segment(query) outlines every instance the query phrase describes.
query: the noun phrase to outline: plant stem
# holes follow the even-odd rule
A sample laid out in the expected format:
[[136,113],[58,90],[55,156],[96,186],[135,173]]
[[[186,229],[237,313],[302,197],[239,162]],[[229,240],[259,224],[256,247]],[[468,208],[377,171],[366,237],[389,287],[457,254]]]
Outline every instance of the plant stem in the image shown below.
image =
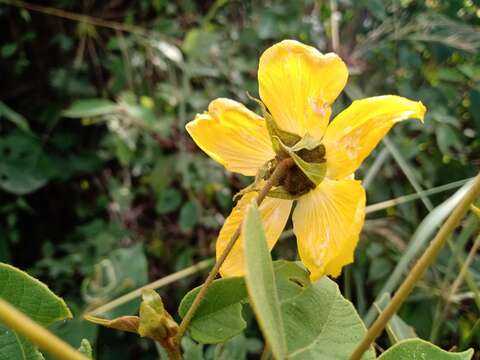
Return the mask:
[[442,314],[442,318],[444,318],[448,315],[449,307],[455,294],[462,283],[467,273],[469,268],[473,261],[477,252],[480,248],[480,235],[478,235],[475,240],[473,245],[470,250],[468,255],[457,277],[450,288],[450,292],[447,296],[445,306]]
[[331,18],[330,16],[331,34],[331,44],[333,52],[338,53],[339,51],[339,17],[337,0],[330,0]]
[[426,270],[435,259],[449,237],[458,225],[468,210],[470,205],[480,194],[480,174],[478,174],[474,180],[470,188],[463,197],[439,231],[428,247],[425,252],[417,262],[395,294],[391,301],[370,328],[363,339],[352,354],[349,360],[359,360],[365,352],[380,334],[390,319],[397,311],[421,278]]
[[36,345],[41,349],[59,359],[66,360],[88,360],[88,358],[57,337],[42,326],[33,321],[31,318],[24,314],[9,303],[0,298],[0,322],[5,325],[16,333],[26,338]]
[[[240,236],[241,228],[241,224],[240,224],[223,251],[217,259],[217,261],[208,275],[199,292],[193,301],[191,306],[180,323],[178,332],[176,336],[176,341],[178,345],[181,339],[188,327],[193,317],[201,302],[205,296],[210,285],[213,282],[225,260]],[[256,199],[257,205],[260,205],[265,198],[272,187],[276,185],[287,169],[294,164],[293,159],[289,158],[281,161],[277,166],[272,174],[258,194]]]
[[20,8],[38,12],[45,14],[79,22],[83,23],[87,23],[95,26],[113,29],[119,31],[131,33],[139,35],[148,35],[148,31],[140,27],[112,21],[96,18],[91,16],[69,12],[64,10],[45,6],[29,3],[18,0],[0,0],[0,2],[8,5],[15,6]]
[[103,305],[90,311],[87,311],[83,316],[89,315],[96,316],[100,314],[111,310],[119,306],[136,298],[141,296],[143,289],[157,289],[166,285],[174,282],[183,278],[194,274],[210,266],[215,261],[212,259],[207,259],[191,266],[157,280],[134,290]]

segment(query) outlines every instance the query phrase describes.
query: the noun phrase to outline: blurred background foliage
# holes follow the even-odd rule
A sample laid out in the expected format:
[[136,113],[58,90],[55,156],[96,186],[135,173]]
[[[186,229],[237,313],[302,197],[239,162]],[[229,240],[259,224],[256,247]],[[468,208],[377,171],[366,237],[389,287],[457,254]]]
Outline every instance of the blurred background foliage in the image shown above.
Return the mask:
[[[357,173],[365,181],[369,205],[472,177],[480,168],[480,4],[478,0],[430,0],[248,1],[140,0],[77,1],[57,0],[28,3],[1,0],[0,13],[0,260],[29,271],[66,299],[76,315],[146,283],[186,267],[214,254],[214,237],[232,207],[232,196],[251,180],[226,172],[199,150],[185,132],[184,125],[218,96],[233,98],[258,111],[245,92],[258,95],[256,73],[259,56],[266,47],[285,38],[298,39],[325,52],[332,51],[332,29],[340,31],[338,51],[350,68],[349,84],[333,108],[337,113],[356,98],[394,93],[423,101],[429,110],[424,125],[413,122],[396,127]],[[435,340],[441,347],[480,347],[479,312],[480,256],[476,256],[466,279],[452,297],[446,298],[450,285],[457,276],[478,231],[478,220],[469,217],[399,315],[423,338]],[[345,296],[351,299],[363,316],[403,256],[417,227],[431,210],[453,195],[450,190],[369,214],[355,260],[337,280]],[[98,359],[140,358],[151,359],[158,357],[154,344],[131,335],[101,330],[78,319],[55,327],[55,331],[77,346],[83,336],[95,343]],[[252,358],[262,347],[258,330],[253,325],[247,333],[222,346],[205,347],[205,359],[244,359],[248,352]],[[183,294],[205,276],[201,273],[159,290],[172,314]],[[295,259],[295,245],[288,232],[273,256]],[[115,314],[135,313],[136,302],[117,308]],[[195,356],[203,349],[187,339],[185,346]],[[447,312],[442,310],[448,301],[454,302]],[[402,273],[411,265],[407,260]]]

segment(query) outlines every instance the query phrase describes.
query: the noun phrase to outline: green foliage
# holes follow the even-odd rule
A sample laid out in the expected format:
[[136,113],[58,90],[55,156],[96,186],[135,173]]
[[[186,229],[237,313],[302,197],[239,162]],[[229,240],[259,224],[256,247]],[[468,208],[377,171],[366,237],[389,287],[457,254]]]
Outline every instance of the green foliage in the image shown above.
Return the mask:
[[381,360],[407,360],[419,358],[419,359],[432,360],[452,360],[456,359],[463,360],[470,360],[474,354],[472,349],[460,353],[448,352],[443,350],[432,344],[420,339],[412,339],[408,340],[403,340],[383,353],[378,359]]
[[[2,4],[0,11],[1,44],[0,55],[0,259],[26,269],[66,299],[76,315],[213,254],[216,234],[233,205],[231,197],[252,180],[226,172],[202,153],[185,134],[184,124],[207,108],[209,101],[220,96],[235,99],[262,114],[256,103],[250,102],[246,92],[258,97],[256,73],[259,55],[269,45],[284,38],[297,39],[318,48],[323,54],[331,51],[331,3],[311,0],[226,2],[182,1],[104,2],[68,2],[55,0],[45,5],[61,10],[112,20],[128,31],[121,31]],[[480,149],[479,7],[475,1],[337,1],[340,44],[338,51],[350,69],[349,85],[335,103],[332,117],[358,96],[397,94],[422,101],[428,109],[424,125],[412,123],[396,127],[388,137],[399,158],[382,145],[362,166],[355,178],[369,177],[367,202],[371,204],[474,176]],[[421,197],[423,201],[407,202],[369,215],[353,264],[336,281],[363,317],[383,292],[393,293],[452,206],[438,207],[452,196],[452,192]],[[430,336],[436,308],[444,306],[443,289],[453,282],[469,249],[468,241],[479,224],[470,222],[451,239],[455,246],[444,250],[419,287],[398,314],[422,339]],[[435,343],[446,350],[456,345],[479,347],[480,339],[475,333],[478,310],[474,297],[480,277],[477,256],[456,296],[450,313],[436,321],[442,324]],[[154,358],[156,349],[141,339],[123,338],[77,319],[52,325],[55,331],[77,348],[82,336],[89,339],[99,358],[139,357]],[[258,357],[260,333],[251,325],[245,332],[220,345],[191,345],[207,359],[221,358],[221,353]],[[302,269],[290,263],[273,266],[280,300],[303,291],[277,272],[294,272],[302,285],[310,284]],[[201,274],[161,290],[166,309],[176,309],[181,297],[200,281]],[[280,241],[272,257],[295,259],[295,241]],[[137,312],[139,300],[103,315],[110,318]],[[387,349],[390,340],[385,336],[377,340],[380,346]],[[370,323],[377,310],[372,306],[365,321]],[[239,322],[251,324],[247,310]],[[430,213],[423,203],[432,205],[437,209]]]
[[62,112],[63,117],[76,118],[84,118],[100,116],[109,114],[116,111],[118,107],[115,103],[108,100],[100,99],[87,99],[74,102],[69,108]]
[[[22,271],[8,264],[0,263],[0,297],[16,307],[35,321],[44,326],[48,326],[60,320],[70,319],[73,316],[63,300],[50,291],[46,285]],[[39,360],[44,359],[42,355],[33,344],[13,331],[0,325],[0,359],[10,360],[31,359]]]
[[[244,279],[235,277],[215,280],[210,287],[205,298],[200,305],[193,318],[189,330],[191,337],[197,341],[203,343],[218,343],[223,342],[242,332],[246,328],[246,323],[242,316],[242,303],[246,301],[247,294]],[[178,310],[181,317],[185,315],[199,291],[201,287],[197,287],[185,295],[181,302]]]
[[245,276],[250,302],[266,340],[270,346],[275,357],[281,359],[286,358],[287,353],[287,349],[282,317],[274,273],[273,265],[264,232],[259,210],[255,201],[246,210],[244,225],[242,229],[244,242],[245,270]]
[[[386,328],[391,344],[397,343],[400,341],[412,338],[417,338],[417,336],[414,329],[403,321],[397,314],[394,314],[390,320]],[[385,294],[380,298],[379,303],[375,304],[380,314],[383,311],[390,301],[391,299],[389,294]]]

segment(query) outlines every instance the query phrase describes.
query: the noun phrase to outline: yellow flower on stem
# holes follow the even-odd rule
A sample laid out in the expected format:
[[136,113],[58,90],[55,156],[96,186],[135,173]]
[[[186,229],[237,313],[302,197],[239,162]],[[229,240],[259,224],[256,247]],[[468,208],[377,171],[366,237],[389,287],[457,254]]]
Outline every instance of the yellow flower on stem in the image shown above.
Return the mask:
[[[294,202],[296,202],[292,217],[300,258],[310,272],[311,279],[315,280],[324,275],[338,276],[343,266],[352,262],[354,252],[365,217],[366,196],[360,180],[354,180],[354,172],[396,122],[412,118],[423,120],[426,109],[422,103],[394,95],[378,96],[355,101],[330,122],[331,105],[343,89],[348,79],[348,69],[340,57],[333,53],[323,54],[314,48],[292,40],[285,40],[267,49],[260,58],[258,76],[260,97],[265,107],[263,117],[257,115],[236,101],[220,98],[211,102],[206,113],[200,114],[186,125],[186,129],[199,147],[228,170],[249,176],[257,176],[256,183],[261,183],[270,169],[283,158],[292,157],[296,163],[259,207],[269,248],[273,248],[283,230],[288,219]],[[243,220],[245,209],[257,195],[255,189],[245,192],[222,227],[216,245],[217,259]],[[245,274],[241,235],[220,270],[222,276],[240,276]]]

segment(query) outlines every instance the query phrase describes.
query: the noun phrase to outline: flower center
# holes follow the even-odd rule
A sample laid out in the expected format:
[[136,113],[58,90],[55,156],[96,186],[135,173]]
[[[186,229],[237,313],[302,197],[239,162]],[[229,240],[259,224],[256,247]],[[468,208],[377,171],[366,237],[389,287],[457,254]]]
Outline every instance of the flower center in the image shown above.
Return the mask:
[[[316,187],[315,182],[314,184],[296,164],[288,169],[285,175],[280,179],[279,184],[281,186],[292,196],[299,196],[305,194]],[[325,146],[321,145],[311,150],[302,149],[295,153],[301,158],[301,159],[309,163],[320,163],[325,162]]]

